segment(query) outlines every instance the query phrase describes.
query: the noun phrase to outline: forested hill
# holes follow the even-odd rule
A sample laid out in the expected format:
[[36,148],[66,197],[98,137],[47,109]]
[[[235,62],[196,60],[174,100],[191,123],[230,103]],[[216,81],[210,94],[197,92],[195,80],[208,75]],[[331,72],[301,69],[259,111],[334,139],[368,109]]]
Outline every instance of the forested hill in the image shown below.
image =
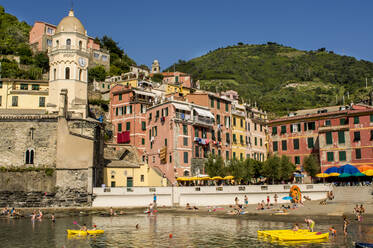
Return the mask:
[[[31,79],[41,79],[43,73],[47,73],[49,69],[49,59],[46,52],[33,52],[28,42],[31,26],[23,21],[19,21],[16,16],[6,13],[5,9],[0,4],[0,51],[1,73],[1,77]],[[102,66],[91,68],[89,72],[89,78],[95,77],[99,80],[104,80],[107,75],[118,75],[129,71],[131,65],[136,65],[135,61],[125,54],[123,49],[119,47],[118,43],[108,36],[104,36],[101,39],[96,37],[95,42],[100,44],[102,48],[105,48],[110,51],[110,70],[106,71]],[[20,60],[20,64],[19,64],[9,56],[3,56],[5,55],[10,55],[19,56]]]
[[[266,44],[258,45],[248,45],[240,43],[235,46],[230,46],[212,51],[203,56],[186,61],[179,60],[175,65],[176,70],[191,74],[195,80],[200,80],[201,88],[215,92],[231,89],[237,90],[242,98],[247,102],[257,102],[260,107],[278,116],[294,110],[332,105],[341,103],[345,94],[345,103],[359,101],[366,98],[368,93],[373,87],[373,62],[358,60],[352,57],[338,55],[323,48],[316,51],[303,51],[270,42]],[[368,88],[365,88],[366,77],[368,81]],[[174,65],[165,70],[174,70]]]

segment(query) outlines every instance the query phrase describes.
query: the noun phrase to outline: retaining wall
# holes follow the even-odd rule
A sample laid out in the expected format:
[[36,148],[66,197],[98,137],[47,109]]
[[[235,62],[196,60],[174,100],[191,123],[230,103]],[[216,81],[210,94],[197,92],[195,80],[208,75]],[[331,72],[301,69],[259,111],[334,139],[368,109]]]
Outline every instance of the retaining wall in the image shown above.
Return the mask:
[[[234,198],[239,197],[239,203],[244,203],[244,196],[247,195],[249,204],[256,204],[262,200],[266,200],[268,194],[272,203],[274,200],[273,195],[278,194],[278,203],[290,203],[281,199],[285,196],[289,196],[290,188],[293,185],[243,185],[241,186],[199,186],[193,187],[141,187],[119,188],[93,188],[94,198],[92,206],[97,207],[144,207],[149,205],[153,200],[153,195],[157,194],[157,202],[158,206],[184,206],[188,203],[193,206],[207,206],[228,205],[235,204]],[[329,184],[297,184],[302,192],[302,197],[307,196],[314,200],[318,200],[326,198],[326,192],[331,191],[333,187]]]

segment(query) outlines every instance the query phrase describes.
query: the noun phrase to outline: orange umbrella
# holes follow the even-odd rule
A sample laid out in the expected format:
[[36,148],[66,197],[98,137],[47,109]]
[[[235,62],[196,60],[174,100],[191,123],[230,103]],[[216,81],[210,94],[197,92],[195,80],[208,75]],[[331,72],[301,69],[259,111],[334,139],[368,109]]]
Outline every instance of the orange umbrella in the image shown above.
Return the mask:
[[361,165],[363,166],[359,166],[358,168],[360,172],[363,172],[369,170],[373,170],[373,166],[367,165]]

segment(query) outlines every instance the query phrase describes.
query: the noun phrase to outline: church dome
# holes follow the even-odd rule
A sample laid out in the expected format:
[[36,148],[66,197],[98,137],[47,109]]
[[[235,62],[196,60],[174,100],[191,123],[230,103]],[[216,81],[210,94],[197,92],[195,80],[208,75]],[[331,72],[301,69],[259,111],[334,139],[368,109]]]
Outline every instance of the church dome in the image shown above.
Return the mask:
[[63,18],[60,22],[57,27],[56,33],[65,32],[77,32],[82,34],[85,35],[85,31],[84,27],[79,19],[74,16],[74,14],[73,10],[69,10],[69,15]]

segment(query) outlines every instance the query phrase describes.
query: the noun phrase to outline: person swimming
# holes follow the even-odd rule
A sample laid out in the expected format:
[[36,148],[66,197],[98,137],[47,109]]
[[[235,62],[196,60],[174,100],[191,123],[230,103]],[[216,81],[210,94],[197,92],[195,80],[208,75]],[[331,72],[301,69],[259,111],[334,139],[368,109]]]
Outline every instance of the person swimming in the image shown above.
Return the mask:
[[83,224],[83,227],[82,225],[80,230],[83,231],[87,231],[87,227],[86,224]]
[[337,232],[335,228],[334,227],[333,225],[330,229],[329,227],[329,231],[331,232],[331,236],[335,237]]
[[299,226],[296,222],[296,225],[295,223],[292,229],[294,231],[298,231],[299,230]]

